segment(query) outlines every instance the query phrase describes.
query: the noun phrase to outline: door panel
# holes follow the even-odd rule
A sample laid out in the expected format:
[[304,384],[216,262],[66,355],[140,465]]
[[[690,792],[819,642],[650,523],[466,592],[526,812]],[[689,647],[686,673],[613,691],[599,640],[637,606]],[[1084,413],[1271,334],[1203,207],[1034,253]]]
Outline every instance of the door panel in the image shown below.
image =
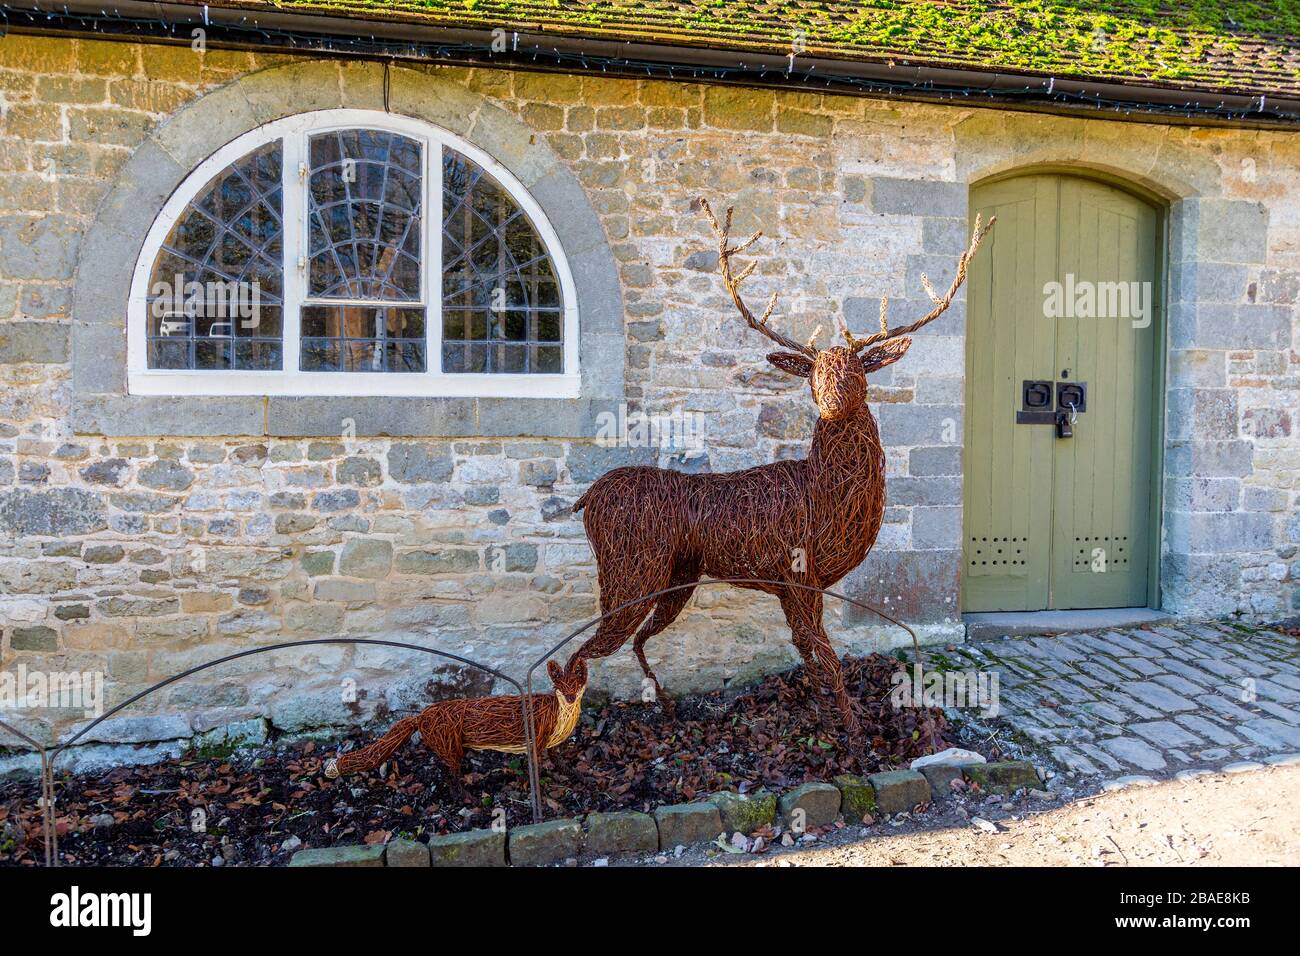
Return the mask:
[[[1066,608],[1137,606],[1147,603],[1152,424],[1153,344],[1157,318],[1153,310],[1149,327],[1135,328],[1132,301],[1126,310],[1118,289],[1105,311],[1126,311],[1124,316],[1057,318],[1057,377],[1088,382],[1088,410],[1080,415],[1073,439],[1055,441],[1052,606]],[[1150,206],[1110,186],[1075,178],[1060,180],[1060,270],[1079,282],[1106,283],[1148,283],[1154,298],[1158,216]]]
[[[999,218],[968,278],[967,377],[963,608],[967,610],[1026,610],[1146,605],[1148,596],[1154,341],[1160,324],[1158,286],[1160,215],[1150,205],[1113,187],[1085,179],[1056,175],[1031,175],[979,187],[972,196],[972,211]],[[1071,438],[1059,438],[1053,424],[1016,424],[1025,380],[1087,383],[1086,410],[1078,414]],[[1045,315],[1045,285],[1060,282],[1066,294],[1092,283],[1094,309],[1104,308],[1108,315]],[[1134,282],[1151,284],[1140,288],[1150,304],[1150,325],[1135,328],[1133,302],[1124,300]]]
[[1053,177],[1035,176],[992,185],[979,191],[973,206],[985,219],[996,215],[997,222],[971,267],[968,279],[968,364],[965,442],[963,607],[987,605],[1005,609],[1037,609],[1045,606],[1050,564],[1051,490],[1051,437],[1044,428],[1013,427],[1023,380],[1042,378],[1042,370],[1054,364],[1054,330],[1041,317],[1041,289],[1053,276],[1056,262],[1055,183]]

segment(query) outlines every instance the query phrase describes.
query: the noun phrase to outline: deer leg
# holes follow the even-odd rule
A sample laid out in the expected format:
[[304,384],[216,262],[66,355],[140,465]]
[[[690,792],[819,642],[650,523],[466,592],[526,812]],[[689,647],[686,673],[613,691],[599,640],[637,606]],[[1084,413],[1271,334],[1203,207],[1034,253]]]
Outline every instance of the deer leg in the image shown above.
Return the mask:
[[[570,671],[579,660],[608,657],[622,647],[656,606],[656,600],[637,600],[668,587],[666,576],[653,576],[641,573],[632,573],[616,579],[614,573],[602,569],[599,575],[601,612],[605,616],[598,626],[596,633],[571,656],[565,668]],[[666,568],[669,562],[667,555],[662,555],[661,567]]]
[[[694,587],[684,587],[663,596],[656,603],[652,616],[640,629],[634,638],[633,649],[645,676],[653,683],[657,699],[663,703],[666,709],[672,709],[672,699],[663,689],[647,661],[644,648],[647,641],[670,626],[686,606],[694,592]],[[674,572],[669,586],[684,585],[698,580],[698,570],[692,566],[688,572]]]
[[651,602],[644,602],[616,612],[603,620],[599,626],[595,635],[582,645],[570,658],[566,666],[566,670],[571,670],[579,660],[607,657],[614,653],[625,644],[627,640],[650,612]]
[[792,632],[794,643],[823,690],[830,693],[835,699],[843,726],[850,737],[857,737],[861,729],[847,693],[840,664],[822,623],[823,597],[817,592],[792,589],[781,596],[782,607]]
[[583,522],[597,560],[602,618],[595,634],[570,657],[566,669],[571,670],[579,660],[608,657],[622,647],[656,606],[657,599],[649,597],[669,586],[679,544],[673,506],[663,498],[669,489],[665,483],[679,479],[671,473],[644,469],[617,469],[597,481],[590,491]]
[[[810,628],[804,622],[808,612],[799,605],[799,600],[804,596],[802,592],[796,592],[791,595],[779,595],[786,620],[791,632],[792,641],[802,660],[808,681],[816,692],[824,685],[820,670],[820,662],[815,654]],[[814,706],[820,706],[814,694]]]

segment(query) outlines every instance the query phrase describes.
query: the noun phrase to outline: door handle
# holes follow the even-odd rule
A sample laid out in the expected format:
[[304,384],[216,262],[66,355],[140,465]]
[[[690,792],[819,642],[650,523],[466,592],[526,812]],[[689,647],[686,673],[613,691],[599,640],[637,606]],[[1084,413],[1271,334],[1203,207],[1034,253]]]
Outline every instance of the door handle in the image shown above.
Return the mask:
[[1060,381],[1056,383],[1056,403],[1058,408],[1067,408],[1074,406],[1076,412],[1087,412],[1087,382]]
[[1049,380],[1024,380],[1022,384],[1022,406],[1016,413],[1016,424],[1050,424],[1055,420],[1054,403],[1054,383]]

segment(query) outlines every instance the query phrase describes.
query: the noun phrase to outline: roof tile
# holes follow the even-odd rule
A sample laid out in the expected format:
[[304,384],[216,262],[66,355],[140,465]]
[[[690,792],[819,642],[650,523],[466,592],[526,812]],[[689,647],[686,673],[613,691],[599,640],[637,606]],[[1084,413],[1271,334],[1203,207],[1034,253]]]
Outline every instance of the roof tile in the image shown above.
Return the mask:
[[[402,20],[446,27],[494,28],[616,40],[635,40],[733,50],[789,54],[791,50],[824,57],[1024,72],[1037,75],[1097,78],[1222,92],[1300,94],[1300,0],[872,0],[857,2],[818,0],[606,0],[595,2],[545,0],[277,0],[274,9],[371,19]],[[258,0],[219,0],[211,6],[269,8]]]

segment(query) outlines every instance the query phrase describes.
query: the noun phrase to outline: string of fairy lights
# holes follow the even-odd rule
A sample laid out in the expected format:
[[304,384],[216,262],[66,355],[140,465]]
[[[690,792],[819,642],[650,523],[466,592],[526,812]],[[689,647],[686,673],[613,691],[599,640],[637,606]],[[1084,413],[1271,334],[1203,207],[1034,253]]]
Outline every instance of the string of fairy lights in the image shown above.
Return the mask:
[[97,13],[71,10],[16,9],[8,4],[0,4],[0,29],[41,30],[191,43],[194,29],[203,29],[206,43],[214,46],[255,47],[314,54],[474,66],[528,67],[568,72],[599,72],[616,76],[740,83],[904,97],[920,97],[933,101],[993,105],[999,102],[1048,104],[1113,114],[1277,123],[1300,122],[1300,112],[1280,108],[1263,94],[1252,97],[1247,107],[1230,106],[1226,99],[1213,104],[1190,98],[1181,104],[1119,99],[1079,89],[1057,87],[1057,79],[1027,80],[1023,87],[944,84],[931,80],[890,80],[830,72],[790,54],[786,68],[745,61],[742,54],[730,65],[686,64],[567,50],[522,38],[520,34],[497,29],[494,41],[441,42],[398,40],[369,34],[347,36],[291,30],[267,25],[250,16],[218,22],[211,20],[206,5],[189,17],[135,18],[104,7]]

